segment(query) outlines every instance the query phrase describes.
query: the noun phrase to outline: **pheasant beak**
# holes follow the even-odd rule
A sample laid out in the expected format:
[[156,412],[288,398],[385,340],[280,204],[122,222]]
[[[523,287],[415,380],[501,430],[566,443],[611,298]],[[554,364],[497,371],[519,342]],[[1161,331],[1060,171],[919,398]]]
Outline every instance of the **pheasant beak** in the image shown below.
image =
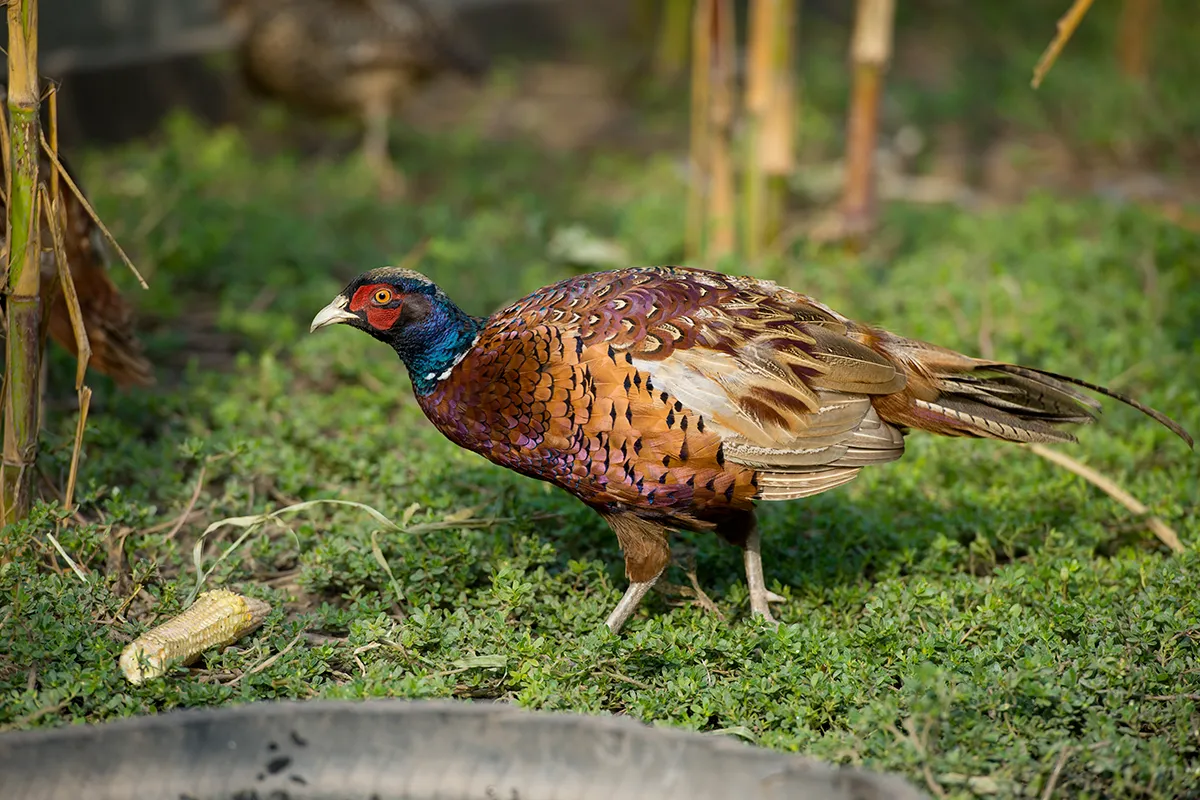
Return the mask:
[[348,299],[343,295],[339,295],[330,303],[319,311],[313,319],[310,328],[310,333],[327,326],[360,319],[358,315],[346,310]]

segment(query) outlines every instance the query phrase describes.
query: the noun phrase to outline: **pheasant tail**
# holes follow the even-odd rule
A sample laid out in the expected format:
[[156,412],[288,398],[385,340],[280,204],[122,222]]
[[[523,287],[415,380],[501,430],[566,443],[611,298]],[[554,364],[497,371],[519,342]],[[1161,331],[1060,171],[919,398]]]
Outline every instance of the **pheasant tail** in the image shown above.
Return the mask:
[[874,398],[874,405],[883,420],[897,426],[919,429],[943,435],[988,438],[1020,443],[1076,441],[1074,436],[1060,426],[1093,422],[1101,408],[1098,402],[1078,390],[1084,388],[1118,400],[1147,415],[1194,447],[1193,439],[1178,423],[1137,401],[1102,386],[1052,372],[995,361],[972,358],[947,349],[873,330],[867,339],[874,348],[904,367],[909,380],[903,392]]

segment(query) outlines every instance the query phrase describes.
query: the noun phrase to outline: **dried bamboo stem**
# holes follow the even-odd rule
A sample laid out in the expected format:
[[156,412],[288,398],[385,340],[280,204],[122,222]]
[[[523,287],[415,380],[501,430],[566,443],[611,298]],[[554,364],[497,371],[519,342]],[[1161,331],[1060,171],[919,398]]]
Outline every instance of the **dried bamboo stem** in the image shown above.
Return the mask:
[[[57,268],[63,299],[67,309],[76,341],[77,363],[76,386],[80,407],[66,490],[64,496],[63,505],[66,510],[72,509],[74,493],[77,482],[79,462],[92,392],[84,383],[87,368],[91,355],[91,350],[74,281],[71,275],[63,235],[66,217],[58,194],[52,197],[44,182],[39,187],[39,206],[52,237]],[[52,143],[57,140],[52,113]]]
[[682,74],[687,64],[690,43],[692,0],[662,0],[654,5],[661,9],[654,66],[657,74],[662,78],[673,78]]
[[7,357],[5,370],[3,460],[0,466],[0,522],[7,524],[22,519],[30,508],[37,449],[41,344],[39,333],[41,313],[39,224],[36,209],[40,142],[37,58],[37,0],[12,0],[8,3],[9,63],[8,97],[11,149],[11,187],[8,193]]
[[1153,515],[1149,515],[1147,507],[1110,479],[1093,469],[1060,452],[1039,444],[1030,444],[1028,448],[1038,455],[1083,478],[1107,494],[1135,514],[1147,515],[1144,520],[1146,524],[1159,540],[1175,553],[1183,553],[1185,549],[1176,532],[1164,522]]
[[764,122],[762,156],[767,177],[764,242],[769,243],[777,239],[782,229],[788,180],[796,166],[795,155],[797,111],[797,96],[795,66],[796,39],[798,24],[799,0],[782,0],[778,24],[772,33],[772,75],[773,97]]
[[1118,30],[1118,60],[1125,75],[1136,80],[1143,81],[1147,79],[1149,74],[1149,56],[1148,43],[1151,38],[1160,6],[1159,0],[1124,0]]
[[1034,89],[1039,87],[1051,67],[1079,25],[1092,4],[1093,0],[1074,0],[1073,4],[1066,14],[1058,20],[1056,35],[1042,55],[1035,67],[1031,84]]
[[745,122],[745,156],[743,170],[742,218],[744,229],[744,251],[748,259],[757,259],[764,245],[765,233],[766,177],[762,154],[764,130],[772,99],[771,53],[772,29],[778,25],[778,13],[781,0],[751,0],[749,12],[749,24],[746,65]]
[[878,115],[883,83],[883,75],[891,56],[895,0],[858,0],[852,44],[853,85],[847,131],[846,171],[842,206],[843,230],[852,235],[867,231],[874,225],[876,209],[876,195],[874,159],[878,130]]
[[100,230],[109,244],[113,247],[119,257],[133,274],[143,289],[149,289],[148,285],[144,278],[104,223],[100,218],[90,202],[63,166],[57,155],[57,151],[51,148],[43,135],[41,140],[44,147],[44,151],[54,167],[55,171],[67,185],[76,198]]
[[693,50],[690,165],[690,177],[686,245],[688,256],[710,262],[733,252],[735,244],[733,169],[731,145],[734,110],[734,85],[735,53],[734,20],[731,0],[698,0],[693,21]]
[[747,64],[746,119],[746,145],[744,171],[743,211],[745,255],[755,260],[778,234],[782,219],[787,177],[794,167],[794,84],[792,56],[796,9],[795,0],[752,0]]
[[[51,82],[46,100],[49,110],[49,148],[54,154],[58,154],[58,126],[57,87]],[[59,171],[55,169],[50,171],[49,181],[50,197],[60,210],[57,219],[61,220],[60,228],[66,230],[66,213],[60,197],[60,188]]]
[[710,84],[711,41],[704,23],[710,14],[714,0],[698,0],[693,19],[693,51],[691,71],[690,123],[688,171],[688,193],[685,229],[685,257],[690,261],[700,258],[704,248],[704,228],[709,169],[709,123],[708,111]]
[[710,111],[713,134],[710,140],[711,193],[709,199],[709,225],[711,240],[706,254],[711,263],[733,253],[736,246],[736,223],[733,146],[732,141],[736,99],[735,94],[736,52],[735,25],[732,0],[717,0],[712,20],[713,57],[712,66],[713,74]]

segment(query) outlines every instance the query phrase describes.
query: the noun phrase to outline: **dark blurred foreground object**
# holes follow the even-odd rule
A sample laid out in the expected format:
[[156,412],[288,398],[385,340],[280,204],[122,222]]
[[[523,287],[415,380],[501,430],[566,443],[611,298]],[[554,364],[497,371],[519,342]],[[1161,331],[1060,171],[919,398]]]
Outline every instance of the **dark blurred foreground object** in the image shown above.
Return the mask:
[[1101,405],[1075,387],[1087,388],[1134,406],[1192,445],[1192,439],[1177,423],[1129,398],[1072,377],[966,355],[849,320],[820,302],[768,281],[679,267],[628,268],[579,276],[543,288],[485,319],[469,316],[429,279],[410,270],[387,267],[363,273],[313,318],[312,330],[343,322],[393,347],[409,371],[420,408],[448,439],[520,474],[550,482],[582,500],[611,526],[624,552],[629,588],[605,623],[618,632],[670,562],[669,531],[711,532],[742,549],[752,613],[773,622],[768,603],[783,600],[766,589],[754,503],[810,497],[852,481],[861,469],[901,458],[908,430],[1024,443],[1075,441],[1065,426],[1092,422]]
[[[100,229],[66,182],[60,178],[58,184],[63,213],[64,249],[79,302],[91,352],[89,367],[112,378],[120,387],[146,386],[154,383],[153,366],[145,357],[135,329],[133,306],[120,292],[109,275],[109,251]],[[42,251],[40,259],[41,287],[44,308],[49,308],[48,318],[44,320],[51,337],[73,355],[78,353],[75,336],[58,273],[51,232],[42,216],[40,238]],[[43,149],[39,149],[39,182],[48,187],[55,168]],[[61,152],[58,159],[77,186],[84,189]],[[7,203],[0,193],[0,214],[7,215]],[[0,103],[7,100],[7,87],[0,87]],[[4,234],[0,229],[0,242]]]
[[231,708],[178,711],[96,725],[0,734],[0,796],[25,800],[129,800],[145,798],[192,798],[210,800],[258,797],[433,800],[608,798],[623,800],[785,800],[918,800],[924,796],[898,777],[827,765],[804,757],[755,748],[731,738],[644,726],[632,720],[530,712],[502,705],[391,700],[262,702]]
[[418,0],[222,0],[222,14],[238,34],[238,50],[243,74],[253,89],[317,113],[354,113],[362,119],[365,127],[363,147],[366,160],[376,171],[385,192],[402,192],[403,179],[388,156],[388,129],[390,119],[417,88],[441,74],[455,71],[473,78],[481,77],[488,67],[484,58],[449,17],[434,13]]

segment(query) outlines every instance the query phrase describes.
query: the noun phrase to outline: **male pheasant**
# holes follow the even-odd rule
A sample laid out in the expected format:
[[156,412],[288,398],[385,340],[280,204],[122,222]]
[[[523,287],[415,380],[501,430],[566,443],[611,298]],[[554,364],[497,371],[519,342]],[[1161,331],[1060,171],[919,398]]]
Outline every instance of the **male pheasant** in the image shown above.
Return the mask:
[[1093,421],[1100,404],[1074,387],[1085,387],[1125,402],[1150,416],[1192,445],[1192,439],[1177,423],[1129,398],[1074,378],[965,355],[851,321],[816,300],[763,280],[679,267],[646,267],[587,274],[545,287],[485,319],[467,315],[427,278],[410,270],[383,267],[358,276],[312,320],[311,331],[336,323],[349,324],[392,346],[407,367],[421,409],[452,442],[522,474],[558,485],[591,507],[611,525],[624,552],[629,587],[605,624],[617,633],[669,562],[669,530],[711,531],[743,549],[752,612],[771,621],[753,501],[795,499],[845,485],[863,468],[900,458],[907,429],[1018,442],[1074,441],[1060,426]]
[[476,79],[486,71],[486,60],[449,19],[434,15],[420,0],[222,0],[222,14],[239,35],[238,53],[243,75],[252,88],[315,112],[331,114],[354,113],[364,121],[363,152],[387,192],[400,192],[403,179],[388,157],[388,120],[418,87],[442,73],[457,72]]

